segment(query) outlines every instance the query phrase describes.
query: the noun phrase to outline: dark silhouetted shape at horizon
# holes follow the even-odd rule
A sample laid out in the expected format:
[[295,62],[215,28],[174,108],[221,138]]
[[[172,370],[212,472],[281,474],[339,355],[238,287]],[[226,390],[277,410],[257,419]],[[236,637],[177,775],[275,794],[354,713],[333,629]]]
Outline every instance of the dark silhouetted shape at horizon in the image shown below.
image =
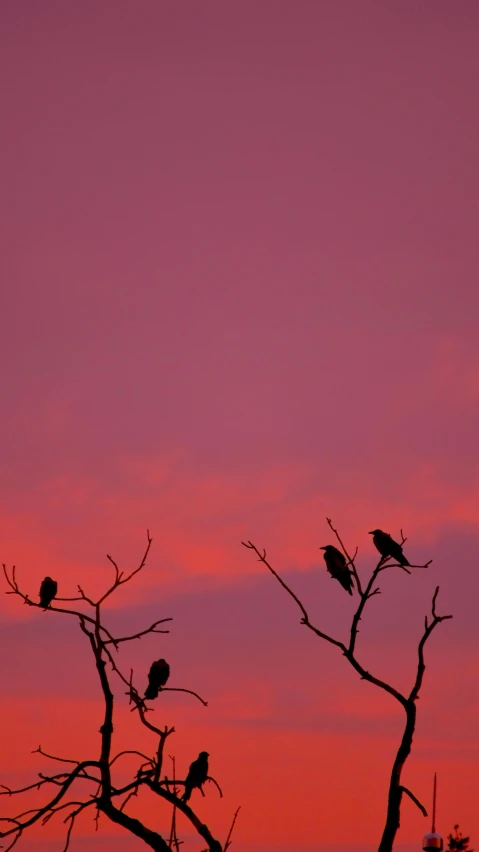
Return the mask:
[[57,593],[58,589],[58,583],[48,576],[44,578],[41,584],[39,593],[40,599],[40,605],[46,609],[49,607],[52,601],[55,597]]
[[149,670],[148,679],[149,683],[145,693],[144,698],[150,700],[157,698],[160,690],[165,686],[170,674],[170,668],[165,659],[161,658],[160,660],[154,661]]
[[353,585],[351,573],[347,566],[345,557],[334,545],[328,545],[320,548],[324,550],[324,558],[328,572],[330,573],[331,577],[339,581],[343,588],[351,595],[353,594]]
[[458,824],[454,825],[455,833],[453,837],[452,833],[448,835],[448,841],[447,852],[474,852],[474,850],[469,849],[469,843],[470,839],[469,836],[463,836],[459,829],[459,825]]
[[201,788],[208,776],[208,753],[202,750],[196,760],[191,763],[185,783],[185,790],[182,799],[185,803],[188,801],[194,788]]
[[373,536],[373,542],[382,557],[393,557],[400,565],[409,566],[410,564],[404,555],[401,544],[393,540],[389,534],[379,529],[368,532]]

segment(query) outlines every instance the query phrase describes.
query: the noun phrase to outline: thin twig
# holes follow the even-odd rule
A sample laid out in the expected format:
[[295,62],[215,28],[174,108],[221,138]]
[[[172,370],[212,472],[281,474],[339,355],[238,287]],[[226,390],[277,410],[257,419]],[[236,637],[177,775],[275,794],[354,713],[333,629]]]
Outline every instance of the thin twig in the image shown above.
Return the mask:
[[104,644],[109,644],[112,642],[117,645],[121,643],[141,638],[149,633],[166,634],[170,632],[169,630],[156,630],[157,625],[174,620],[170,617],[168,618],[164,618],[157,621],[150,627],[135,634],[134,635],[112,639],[104,641]]
[[439,586],[437,586],[433,595],[431,608],[432,616],[432,620],[429,625],[426,617],[425,622],[425,629],[418,646],[418,661],[416,677],[414,684],[409,696],[409,700],[413,702],[417,699],[421,687],[425,669],[424,652],[425,645],[429,637],[437,625],[443,621],[451,619],[453,615],[438,616],[435,609],[437,597],[439,592]]
[[350,556],[343,542],[337,529],[333,527],[331,518],[326,518],[327,523],[333,533],[336,537],[339,543],[342,550],[348,561],[348,563],[351,567],[352,572],[356,581],[357,588],[360,595],[362,595],[362,588],[360,580],[355,564],[355,559],[358,552],[358,547],[356,547],[353,557]]
[[330,643],[339,647],[346,653],[346,648],[344,644],[324,633],[313,626],[309,620],[308,614],[303,604],[297,596],[285,582],[266,559],[266,551],[264,548],[262,554],[259,550],[251,541],[246,542],[242,542],[242,545],[256,553],[259,559],[268,569],[281,585],[294,600],[298,606],[302,613],[303,617],[300,621],[319,636]]
[[239,806],[234,814],[230,829],[223,848],[223,852],[227,852],[228,849],[232,842],[231,839],[237,818],[241,806]]
[[217,781],[211,776],[207,776],[206,779],[206,781],[210,781],[214,783],[218,790],[221,799],[222,797],[223,799],[223,793],[221,788]]
[[408,796],[416,805],[426,818],[428,815],[426,809],[412,792],[407,788],[401,785],[400,790]]

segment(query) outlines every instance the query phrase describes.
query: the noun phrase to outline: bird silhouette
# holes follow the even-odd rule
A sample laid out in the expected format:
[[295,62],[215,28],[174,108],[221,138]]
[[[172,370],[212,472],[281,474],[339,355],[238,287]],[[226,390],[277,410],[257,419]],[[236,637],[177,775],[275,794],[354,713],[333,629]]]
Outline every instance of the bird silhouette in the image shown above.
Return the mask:
[[57,593],[58,587],[57,582],[52,579],[52,578],[48,576],[44,578],[41,584],[39,593],[40,599],[40,605],[46,610],[50,605],[52,601],[55,597]]
[[367,533],[373,535],[373,543],[383,558],[392,557],[402,566],[409,566],[410,564],[404,555],[401,544],[393,540],[389,534],[379,529],[376,529]]
[[150,668],[148,676],[148,686],[145,692],[144,698],[151,700],[157,698],[159,692],[165,685],[169,677],[170,672],[170,668],[167,662],[162,658],[153,662]]
[[196,760],[191,763],[185,782],[185,790],[182,799],[185,803],[188,801],[194,788],[201,788],[208,776],[208,760],[209,754],[202,750]]
[[328,545],[320,548],[324,550],[324,558],[328,572],[330,573],[331,577],[339,581],[343,588],[351,595],[353,594],[353,585],[351,573],[347,566],[345,557],[334,545]]

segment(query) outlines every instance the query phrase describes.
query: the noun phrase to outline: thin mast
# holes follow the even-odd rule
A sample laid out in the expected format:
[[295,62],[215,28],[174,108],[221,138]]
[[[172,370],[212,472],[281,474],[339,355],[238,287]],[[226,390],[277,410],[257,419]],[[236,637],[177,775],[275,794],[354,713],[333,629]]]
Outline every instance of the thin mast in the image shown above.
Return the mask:
[[437,782],[437,773],[434,774],[433,795],[433,800],[432,823],[432,833],[435,833],[436,811],[436,804]]

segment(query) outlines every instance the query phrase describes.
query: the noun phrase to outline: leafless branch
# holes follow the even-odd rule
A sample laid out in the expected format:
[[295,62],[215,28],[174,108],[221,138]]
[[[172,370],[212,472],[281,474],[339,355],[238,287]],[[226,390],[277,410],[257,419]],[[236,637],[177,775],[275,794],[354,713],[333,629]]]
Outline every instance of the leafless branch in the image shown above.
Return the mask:
[[[176,804],[176,808],[181,811],[189,820],[198,832],[207,842],[210,852],[223,852],[221,843],[213,838],[207,826],[203,824],[188,804],[164,787],[156,784],[149,779],[145,779],[145,783],[152,791],[172,804]],[[176,785],[183,782],[176,781]]]
[[432,620],[428,625],[427,616],[425,622],[425,629],[418,646],[418,661],[416,677],[413,687],[409,696],[409,700],[413,702],[417,699],[419,692],[421,688],[425,669],[424,652],[425,645],[429,637],[437,625],[443,621],[451,619],[453,615],[438,616],[436,613],[436,602],[439,591],[439,586],[437,586],[433,595],[431,608]]
[[[178,852],[180,843],[177,835],[176,824],[176,802],[172,809],[172,818],[170,832],[169,844],[170,848],[175,848],[176,852]],[[176,766],[175,757],[170,755],[170,758],[172,762],[173,782],[173,792],[176,797],[178,796],[178,793],[176,785]]]
[[[12,576],[9,575],[6,565],[2,563],[3,572],[11,591],[4,594],[15,594],[22,598],[26,605],[39,609],[44,610],[40,603],[31,600],[28,595],[24,594],[19,587],[16,578],[16,566],[12,566]],[[74,610],[56,607],[50,605],[46,612],[56,612],[76,617],[81,621],[94,625],[96,624],[96,620],[87,614]],[[115,644],[115,641],[109,632],[101,623],[98,628]]]
[[412,792],[407,788],[401,785],[400,790],[408,796],[416,805],[426,818],[428,816],[427,812],[425,808]]
[[206,707],[208,706],[208,702],[201,698],[199,694],[194,691],[185,688],[163,687],[160,690],[160,692],[173,691],[177,692],[181,692],[189,694],[195,697]]
[[[432,560],[422,565],[412,565],[404,566],[391,560],[391,557],[381,557],[363,589],[355,564],[357,548],[351,558],[339,533],[332,523],[331,518],[326,518],[327,524],[335,535],[355,579],[360,600],[352,620],[348,646],[323,633],[310,623],[306,609],[302,602],[266,560],[266,550],[261,551],[250,541],[241,543],[256,553],[259,559],[295,601],[300,609],[303,616],[301,620],[319,637],[340,648],[347,660],[363,679],[387,692],[403,706],[406,714],[406,722],[401,742],[393,766],[390,782],[386,824],[379,848],[379,852],[391,852],[398,827],[401,796],[405,792],[425,814],[425,809],[412,793],[400,784],[401,772],[411,749],[416,719],[416,701],[421,687],[425,668],[424,657],[424,645],[435,627],[441,622],[453,616],[438,616],[435,609],[439,587],[437,587],[432,600],[432,620],[425,619],[424,633],[418,644],[418,661],[416,677],[412,690],[407,697],[386,682],[372,675],[360,664],[355,655],[357,637],[359,630],[359,626],[367,601],[381,592],[376,583],[379,574],[389,568],[399,567],[410,574],[412,568],[427,568]],[[401,546],[406,540],[401,529]]]
[[120,807],[120,811],[124,811],[125,808],[128,803],[131,799],[131,798],[139,796],[138,795],[138,784],[134,789],[129,792],[124,800],[121,804]]
[[357,609],[353,617],[351,626],[350,635],[349,650],[350,654],[354,654],[356,640],[357,638],[359,622],[361,619],[364,608],[368,600],[375,595],[379,594],[380,592],[379,588],[372,589],[379,573],[386,568],[383,559],[380,559],[375,568],[364,590],[359,593],[360,597],[360,601]]
[[206,780],[209,781],[213,782],[217,788],[221,799],[222,797],[223,799],[223,793],[221,788],[217,781],[211,776],[207,776]]
[[142,757],[145,761],[153,766],[154,762],[152,758],[150,758],[141,752],[134,750],[123,750],[116,755],[110,762],[110,767],[121,757],[125,755],[134,755]]
[[[250,541],[247,543],[241,542],[246,547],[254,551],[265,565],[297,603],[303,615],[301,622],[305,625],[320,638],[340,648],[342,652],[356,671],[360,674],[361,678],[370,682],[386,691],[398,700],[401,704],[405,704],[406,698],[397,690],[385,682],[375,677],[364,669],[355,657],[353,652],[343,643],[326,634],[311,624],[305,606],[286,584],[279,575],[272,567],[266,559],[266,550],[261,554],[257,547]],[[366,595],[367,590],[362,594]],[[362,608],[364,604],[361,600]]]
[[231,839],[236,822],[238,814],[242,806],[239,806],[234,814],[230,829],[223,848],[223,852],[227,852],[228,849],[232,842]]
[[301,623],[305,624],[311,630],[326,641],[341,648],[345,653],[346,649],[343,643],[338,641],[314,627],[311,623],[306,609],[301,601],[266,559],[266,549],[261,553],[259,549],[250,541],[241,543],[245,548],[252,550],[257,554],[258,558],[268,569],[281,585],[294,600],[302,613]]
[[140,564],[125,577],[124,572],[120,571],[118,566],[114,559],[107,553],[107,558],[115,568],[115,580],[111,587],[104,593],[97,603],[97,605],[101,605],[106,599],[110,595],[120,586],[128,582],[144,568],[148,557],[152,542],[152,538],[150,535],[149,530],[147,530],[147,544],[142,558]]
[[[22,835],[23,831],[24,830],[20,828],[18,831],[12,842],[9,846],[4,849],[4,852],[10,852],[10,851],[16,844]],[[0,837],[2,836],[0,833]]]
[[144,636],[150,633],[166,634],[170,632],[169,630],[159,630],[155,629],[159,624],[174,620],[171,617],[169,618],[165,618],[157,621],[150,627],[135,634],[130,636],[117,638],[104,641],[104,644],[109,644],[113,642],[116,645],[121,644],[120,643],[142,638]]
[[47,783],[49,779],[43,779],[33,783],[22,788],[14,789],[13,790],[6,785],[0,784],[0,787],[4,789],[0,792],[0,796],[9,796],[21,794],[28,791],[36,789],[38,790],[42,786]]
[[42,807],[23,812],[15,817],[15,820],[19,820],[30,812],[34,815],[22,823],[18,822],[18,824],[13,828],[0,833],[0,837],[6,837],[18,832],[20,833],[43,818],[56,807],[75,780],[79,775],[81,769],[90,766],[98,766],[98,761],[84,761],[76,766],[67,777],[57,793],[52,800]]
[[356,582],[357,589],[360,595],[362,595],[362,588],[360,580],[355,564],[355,559],[357,555],[358,551],[358,547],[355,548],[355,552],[353,557],[350,556],[343,542],[337,529],[333,526],[331,518],[326,518],[327,523],[339,543],[342,550],[347,559]]
[[[221,844],[214,839],[206,825],[201,822],[189,806],[163,786],[168,783],[160,781],[165,741],[176,730],[166,725],[162,728],[151,723],[147,717],[149,710],[133,684],[133,672],[126,678],[112,653],[113,647],[117,652],[120,644],[141,638],[150,633],[168,633],[158,627],[172,618],[157,619],[151,626],[132,635],[115,638],[103,624],[102,605],[118,587],[130,581],[146,564],[152,541],[147,531],[147,543],[142,559],[137,567],[126,573],[120,569],[117,562],[108,554],[108,559],[115,571],[113,583],[96,602],[78,585],[79,597],[55,598],[55,602],[79,601],[93,607],[93,614],[57,606],[48,606],[48,612],[57,612],[76,617],[83,634],[87,637],[95,662],[104,701],[103,720],[100,728],[101,744],[99,758],[93,761],[80,761],[64,758],[44,751],[40,745],[35,751],[45,758],[74,766],[68,771],[46,776],[39,772],[39,780],[17,791],[3,785],[0,795],[11,796],[38,789],[50,784],[58,788],[53,798],[39,808],[33,808],[11,817],[0,818],[7,826],[0,836],[11,838],[10,849],[30,826],[39,821],[45,825],[58,813],[70,810],[64,820],[67,830],[63,852],[67,852],[77,816],[88,807],[96,808],[95,825],[98,830],[99,813],[104,813],[110,820],[122,826],[158,852],[166,852],[169,848],[165,840],[159,834],[125,812],[126,806],[142,785],[146,785],[174,807],[180,809],[207,843],[211,852],[221,852]],[[159,738],[156,757],[149,757],[139,750],[127,749],[111,756],[114,709],[114,696],[109,681],[108,664],[128,689],[128,694],[142,724]],[[139,757],[142,761],[132,782],[120,787],[113,782],[112,772],[118,760],[127,755]],[[96,792],[86,800],[63,800],[72,784],[79,779],[96,784]],[[3,569],[9,590],[6,594],[16,594],[27,605],[43,609],[40,604],[33,601],[19,588],[14,565],[10,573],[4,564]],[[206,707],[208,703],[197,693],[186,688],[164,687],[162,691],[184,692],[193,695]],[[118,808],[113,801],[123,797],[123,801]],[[222,797],[222,791],[215,779],[210,778],[216,785]],[[89,773],[90,768],[97,770],[98,774]]]
[[42,749],[40,744],[39,747],[31,752],[33,754],[38,753],[43,756],[49,759],[60,762],[76,764],[77,765],[81,762],[77,760],[68,759],[49,754]]

